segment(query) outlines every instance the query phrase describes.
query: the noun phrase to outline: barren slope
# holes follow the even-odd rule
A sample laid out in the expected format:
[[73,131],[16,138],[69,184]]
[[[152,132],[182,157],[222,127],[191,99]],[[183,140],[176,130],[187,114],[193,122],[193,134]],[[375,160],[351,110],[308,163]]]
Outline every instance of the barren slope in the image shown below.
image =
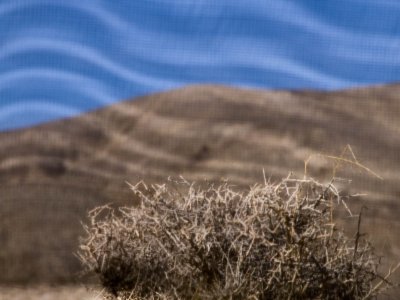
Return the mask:
[[[119,203],[135,201],[124,181],[134,182],[141,180],[161,182],[169,176],[182,175],[190,180],[229,178],[231,182],[244,186],[262,180],[262,168],[273,179],[278,179],[293,171],[299,176],[303,176],[304,162],[312,153],[338,154],[350,143],[360,162],[385,177],[383,181],[358,170],[339,174],[354,179],[347,189],[370,195],[351,199],[350,204],[356,210],[363,203],[369,207],[364,220],[364,229],[372,234],[379,251],[389,256],[390,261],[399,260],[400,241],[396,233],[400,231],[399,215],[400,177],[400,86],[391,85],[331,93],[307,91],[299,92],[243,90],[218,86],[194,86],[128,101],[72,119],[47,124],[33,128],[0,134],[0,282],[51,282],[71,281],[79,270],[79,263],[72,254],[76,249],[79,236],[82,232],[80,223],[87,211],[97,205],[112,202]],[[322,180],[331,177],[331,165],[324,160],[316,158],[310,161],[310,174]]]

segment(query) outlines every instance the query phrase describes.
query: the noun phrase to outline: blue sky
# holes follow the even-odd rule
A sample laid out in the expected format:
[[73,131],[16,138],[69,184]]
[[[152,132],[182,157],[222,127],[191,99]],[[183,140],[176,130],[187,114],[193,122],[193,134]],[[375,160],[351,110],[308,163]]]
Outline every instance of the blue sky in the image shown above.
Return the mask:
[[129,98],[197,83],[217,83],[235,86],[271,89],[316,89],[331,90],[399,81],[400,77],[400,1],[372,0],[278,0],[142,0],[138,1],[54,0],[0,0],[0,130],[24,127],[63,117],[71,116]]

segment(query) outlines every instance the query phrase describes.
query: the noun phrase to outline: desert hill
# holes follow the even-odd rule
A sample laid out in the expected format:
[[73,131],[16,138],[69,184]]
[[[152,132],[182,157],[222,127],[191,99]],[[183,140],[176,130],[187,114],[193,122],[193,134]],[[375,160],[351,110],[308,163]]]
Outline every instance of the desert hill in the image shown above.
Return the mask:
[[[400,172],[400,85],[388,85],[334,92],[306,91],[271,91],[249,90],[210,85],[189,87],[130,100],[74,118],[50,123],[26,129],[0,133],[0,282],[72,282],[79,270],[79,263],[72,253],[77,250],[78,236],[82,234],[81,223],[89,209],[105,203],[134,203],[134,199],[125,181],[134,183],[142,179],[148,182],[163,182],[169,177],[183,175],[186,179],[200,181],[204,179],[215,181],[227,178],[232,183],[244,187],[263,180],[262,169],[272,181],[287,176],[290,170],[297,176],[304,176],[304,162],[310,155],[318,153],[339,155],[346,145],[350,144],[360,162],[385,179],[381,180],[357,168],[349,168],[338,175],[352,179],[351,184],[342,184],[345,190],[369,195],[350,198],[349,205],[357,211],[362,204],[368,206],[363,222],[365,231],[369,232],[379,251],[388,256],[390,263],[400,258],[400,239],[396,236],[400,229]],[[332,167],[330,159],[315,157],[309,162],[309,175],[322,180],[330,179]]]

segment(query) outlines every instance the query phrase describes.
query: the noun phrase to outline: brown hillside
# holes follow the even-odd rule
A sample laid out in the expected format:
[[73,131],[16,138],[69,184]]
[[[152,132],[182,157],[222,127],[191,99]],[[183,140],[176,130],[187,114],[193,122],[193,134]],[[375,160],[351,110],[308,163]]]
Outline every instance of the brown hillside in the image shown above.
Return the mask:
[[[74,256],[82,229],[80,222],[92,207],[106,203],[125,203],[134,199],[125,181],[134,183],[140,180],[162,182],[169,176],[183,175],[186,179],[193,180],[228,178],[232,183],[244,186],[262,180],[262,168],[273,179],[280,178],[292,171],[299,176],[303,176],[304,162],[311,154],[320,153],[337,155],[350,143],[360,162],[372,169],[385,179],[380,180],[358,169],[339,174],[354,180],[346,189],[369,195],[348,200],[356,212],[362,204],[369,206],[364,221],[364,231],[369,232],[379,251],[388,256],[388,262],[400,261],[400,239],[396,236],[400,230],[400,171],[400,84],[335,92],[321,92],[257,91],[215,86],[194,86],[128,101],[75,118],[51,123],[23,130],[0,133],[0,282],[56,282],[73,280],[80,269],[78,261]],[[310,175],[323,181],[331,176],[331,164],[325,160],[316,158],[310,162]]]

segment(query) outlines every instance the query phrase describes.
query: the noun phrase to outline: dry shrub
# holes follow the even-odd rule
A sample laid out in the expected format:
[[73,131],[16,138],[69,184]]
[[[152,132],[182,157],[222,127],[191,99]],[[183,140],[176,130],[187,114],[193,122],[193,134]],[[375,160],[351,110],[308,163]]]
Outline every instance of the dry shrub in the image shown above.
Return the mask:
[[143,182],[131,188],[139,197],[142,203],[137,207],[123,207],[116,210],[106,206],[97,208],[90,212],[90,224],[86,226],[87,236],[83,239],[79,256],[87,271],[96,273],[110,298],[117,296],[122,299],[372,299],[390,283],[378,274],[379,259],[358,231],[354,238],[348,238],[332,222],[333,207],[341,203],[341,197],[333,184],[323,185],[311,179],[299,180],[288,178],[277,184],[267,183],[253,186],[247,191],[238,191],[227,183],[203,189],[185,181],[147,187]]

